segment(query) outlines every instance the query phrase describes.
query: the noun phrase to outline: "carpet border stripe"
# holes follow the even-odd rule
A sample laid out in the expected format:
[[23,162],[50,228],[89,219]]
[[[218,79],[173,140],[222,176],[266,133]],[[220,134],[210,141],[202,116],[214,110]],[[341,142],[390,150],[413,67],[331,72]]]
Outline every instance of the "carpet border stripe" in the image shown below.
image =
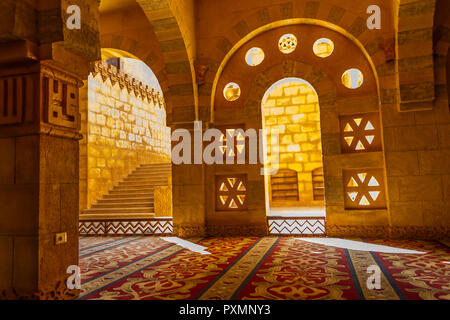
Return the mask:
[[[221,273],[213,282],[202,294],[195,297],[199,300],[206,300],[219,298],[225,300],[230,300],[233,295],[239,287],[241,283],[245,280],[255,267],[278,239],[278,237],[269,237],[261,237],[259,240],[237,259],[233,263],[226,271]],[[244,278],[240,277],[245,274]]]
[[253,277],[267,258],[268,256],[279,242],[281,238],[282,237],[277,237],[277,239],[275,242],[264,255],[262,258],[247,277],[246,278],[235,292],[230,299],[231,300],[235,300],[242,290],[247,284],[249,280]]
[[401,300],[408,300],[405,296],[403,292],[397,285],[395,281],[389,273],[376,255],[375,252],[370,251],[370,253],[373,258],[383,273],[386,278],[389,282],[391,286],[394,290],[400,299]]
[[354,284],[355,290],[357,294],[359,300],[366,300],[364,295],[356,273],[355,266],[354,268],[353,262],[350,256],[349,251],[348,249],[344,249],[345,255],[352,279]]
[[135,238],[129,239],[127,239],[126,241],[118,242],[125,239],[120,239],[110,242],[103,244],[97,245],[99,246],[94,246],[90,248],[87,248],[79,251],[82,253],[82,251],[88,250],[96,247],[105,246],[105,247],[94,251],[79,255],[79,258],[83,258],[92,254],[93,254],[112,248],[116,247],[123,244],[129,244],[130,242],[142,240],[142,239],[133,237]]
[[257,239],[253,244],[242,253],[229,265],[220,273],[216,276],[216,278],[212,281],[204,288],[194,297],[191,299],[196,300],[197,300],[215,284],[222,276],[224,274],[238,261],[249,251],[258,243],[262,240],[262,236],[261,238]]

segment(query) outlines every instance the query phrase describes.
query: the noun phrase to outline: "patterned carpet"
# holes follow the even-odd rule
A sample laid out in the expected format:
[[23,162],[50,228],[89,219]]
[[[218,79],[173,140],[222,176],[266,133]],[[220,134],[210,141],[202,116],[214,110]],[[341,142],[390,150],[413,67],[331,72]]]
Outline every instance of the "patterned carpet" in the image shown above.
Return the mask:
[[[290,237],[192,238],[188,240],[205,247],[210,254],[203,255],[157,237],[80,237],[80,265],[82,272],[82,290],[80,299],[117,299],[121,300],[134,299],[202,299],[284,300],[309,299],[383,299],[396,300],[400,299],[429,300],[441,299],[450,300],[450,249],[441,243],[421,241],[363,240],[366,242],[425,252],[427,254],[396,254],[351,250],[307,242]],[[366,268],[371,265],[379,266],[381,273],[381,288],[369,290],[366,284],[369,275]]]

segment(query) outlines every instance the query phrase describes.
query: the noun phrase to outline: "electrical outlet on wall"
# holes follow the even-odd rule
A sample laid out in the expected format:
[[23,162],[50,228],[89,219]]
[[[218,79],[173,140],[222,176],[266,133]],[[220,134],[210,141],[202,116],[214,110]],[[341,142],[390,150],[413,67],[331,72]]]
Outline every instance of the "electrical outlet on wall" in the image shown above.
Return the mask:
[[62,244],[67,243],[67,232],[62,232],[64,233],[57,233],[55,236],[55,244],[58,245]]

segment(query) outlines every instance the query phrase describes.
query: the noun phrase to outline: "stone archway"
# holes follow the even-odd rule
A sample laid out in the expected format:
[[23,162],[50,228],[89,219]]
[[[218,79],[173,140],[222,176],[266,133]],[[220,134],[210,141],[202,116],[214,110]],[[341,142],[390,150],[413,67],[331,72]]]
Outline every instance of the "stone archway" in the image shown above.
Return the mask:
[[[127,17],[118,17],[104,20],[112,25],[116,32],[107,33],[106,28],[101,35],[102,44],[103,48],[111,48],[120,49],[131,53],[149,65],[154,71],[162,87],[167,107],[167,122],[173,129],[192,125],[193,121],[198,118],[198,99],[196,79],[194,69],[194,62],[196,58],[196,50],[195,29],[193,24],[194,13],[191,1],[160,1],[136,0],[137,10],[136,16],[141,21],[137,25],[144,25],[149,26],[139,30],[131,29],[126,25]],[[177,212],[196,211],[202,211],[199,203],[192,204],[192,209],[185,208],[193,199],[188,195],[192,187],[183,187],[192,184],[192,179],[185,178],[190,168],[180,165],[172,166],[173,186],[173,205],[175,217]],[[183,226],[175,220],[175,233],[181,235],[202,234],[203,230],[202,223],[196,223],[190,227],[191,223],[183,221]],[[200,195],[203,191],[199,191],[195,194]]]
[[189,5],[179,1],[170,1],[164,0],[156,2],[145,0],[137,0],[137,2],[144,12],[152,26],[158,40],[162,55],[164,59],[168,80],[168,90],[165,94],[171,106],[171,118],[170,122],[181,122],[192,121],[198,118],[198,103],[196,79],[194,69],[195,53],[195,40],[192,34],[193,30],[193,20],[187,17],[193,9]]
[[[261,123],[261,112],[260,103],[267,89],[277,80],[287,77],[294,77],[306,80],[315,88],[319,97],[321,133],[324,169],[327,234],[335,236],[367,235],[376,236],[386,236],[389,232],[390,218],[386,200],[386,190],[383,180],[385,172],[384,156],[381,145],[382,137],[377,77],[371,65],[359,47],[338,32],[317,26],[307,25],[281,27],[255,37],[240,48],[230,59],[217,83],[217,92],[221,92],[228,82],[236,82],[240,85],[241,96],[237,101],[226,102],[219,93],[214,96],[214,126],[245,122],[246,127],[259,128]],[[342,125],[362,118],[365,126],[371,116],[376,124],[379,144],[376,149],[364,151],[345,150]],[[371,176],[375,175],[383,189],[383,201],[376,205],[354,211],[349,197],[354,197],[347,180],[360,173]],[[301,36],[301,45],[293,53],[285,55],[279,53],[276,45],[280,36],[291,32]],[[345,88],[341,81],[341,76],[345,70],[354,67],[360,69],[364,75],[364,85],[354,90]],[[312,52],[313,43],[320,37],[330,38],[335,44],[335,52],[326,59],[318,59]],[[265,61],[255,67],[248,67],[242,59],[246,51],[253,47],[262,48],[266,54]],[[240,170],[235,166],[232,170],[248,173],[248,184],[261,191],[254,194],[254,198],[264,199],[264,191],[257,185],[264,185],[263,179],[253,173],[254,169],[249,166]],[[255,203],[255,211],[265,213],[265,207]],[[217,212],[209,212],[209,221],[214,221],[214,215],[219,216]],[[225,171],[216,167],[216,174]],[[358,191],[357,196],[362,197],[362,191]],[[338,50],[346,47],[345,53]]]
[[[112,56],[129,57],[133,60],[127,58],[118,65],[112,65],[104,61],[96,63],[93,71],[80,92],[81,133],[83,137],[80,141],[80,161],[79,165],[80,175],[80,213],[89,208],[116,185],[142,164],[165,163],[171,161],[166,149],[161,148],[162,138],[169,139],[166,126],[166,105],[153,71],[144,63],[129,53],[123,51],[110,50],[101,58],[108,58]],[[133,75],[135,67],[139,71],[138,76]],[[122,68],[130,65],[129,73]]]
[[[270,234],[292,234],[299,233],[319,235],[325,233],[325,223],[324,190],[321,132],[318,94],[309,82],[299,78],[284,78],[272,84],[265,94],[261,104],[262,110],[263,127],[267,132],[267,162],[265,166],[274,170],[278,167],[278,172],[265,175],[266,203],[266,210]],[[271,140],[272,132],[278,136],[278,144],[274,144]]]

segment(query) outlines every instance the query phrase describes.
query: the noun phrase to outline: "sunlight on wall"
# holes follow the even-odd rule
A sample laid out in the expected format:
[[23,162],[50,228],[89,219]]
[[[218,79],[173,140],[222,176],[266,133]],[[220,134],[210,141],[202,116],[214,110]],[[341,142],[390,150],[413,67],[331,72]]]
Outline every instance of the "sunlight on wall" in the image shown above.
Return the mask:
[[[322,167],[321,139],[320,130],[319,104],[317,95],[313,88],[306,82],[302,80],[293,78],[286,78],[274,84],[266,93],[263,99],[262,109],[263,115],[263,126],[270,132],[278,131],[280,142],[278,149],[279,157],[280,169],[291,169],[296,171],[298,176],[298,189],[300,201],[303,205],[314,205],[313,187],[312,180],[312,170]],[[270,142],[269,137],[267,146],[269,163],[271,157]]]
[[[123,62],[121,58],[121,71],[113,66],[108,66],[109,70],[107,75],[100,73],[89,77],[88,82],[89,88],[88,94],[87,123],[87,147],[88,205],[95,201],[109,190],[112,186],[142,163],[170,162],[170,129],[166,125],[165,102],[156,90],[149,94],[140,92],[139,82],[125,81],[124,70],[134,70],[132,73],[145,77],[146,72],[142,62],[136,60],[129,64],[130,58]],[[130,79],[132,75],[128,74]]]

